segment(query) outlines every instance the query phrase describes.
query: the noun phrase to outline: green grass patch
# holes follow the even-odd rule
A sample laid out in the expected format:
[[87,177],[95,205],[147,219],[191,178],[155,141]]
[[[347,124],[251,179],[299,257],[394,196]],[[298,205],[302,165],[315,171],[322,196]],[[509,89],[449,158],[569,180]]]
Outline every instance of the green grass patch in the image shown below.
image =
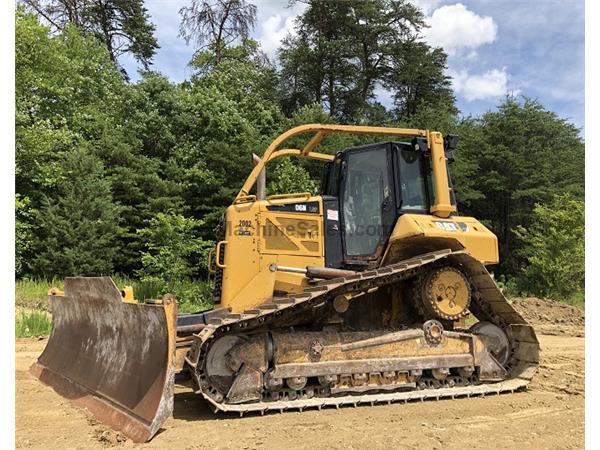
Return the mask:
[[136,282],[133,286],[135,298],[141,301],[145,299],[160,298],[168,292],[174,295],[177,300],[178,312],[190,313],[208,310],[213,307],[213,284],[205,281],[177,281],[169,284],[157,279],[146,279],[141,281]]
[[566,303],[583,311],[585,310],[585,295],[583,292],[579,292],[574,294],[570,297],[564,301]]
[[213,287],[212,283],[195,281],[197,282],[189,282],[178,288],[175,292],[176,297],[178,300],[178,311],[189,313],[204,311],[214,308],[213,295]]
[[561,296],[558,292],[544,294],[536,293],[534,289],[531,288],[524,279],[516,278],[508,278],[503,275],[501,275],[494,280],[507,298],[524,297],[532,297],[549,299],[561,303],[569,305],[584,311],[585,309],[585,296],[584,292],[578,291],[571,294],[567,297]]
[[[146,299],[158,299],[168,292],[173,294],[177,299],[179,312],[196,312],[211,309],[213,305],[212,294],[213,284],[205,281],[196,280],[192,281],[178,281],[169,286],[161,280],[149,280],[139,281],[120,276],[112,276],[113,280],[120,290],[126,285],[133,287],[135,298],[141,302]],[[64,290],[64,280],[56,278],[51,280],[35,280],[25,279],[16,281],[15,301],[17,308],[29,310],[36,310],[50,312],[50,304],[48,298],[48,291],[53,287]]]
[[34,310],[27,312],[22,312],[17,315],[15,330],[17,338],[31,337],[46,336],[50,334],[52,328],[51,319],[47,312]]
[[48,290],[53,287],[55,287],[62,290],[64,285],[62,279],[44,280],[26,280],[17,280],[15,288],[15,299],[17,307],[46,311],[50,311],[50,305],[48,299]]

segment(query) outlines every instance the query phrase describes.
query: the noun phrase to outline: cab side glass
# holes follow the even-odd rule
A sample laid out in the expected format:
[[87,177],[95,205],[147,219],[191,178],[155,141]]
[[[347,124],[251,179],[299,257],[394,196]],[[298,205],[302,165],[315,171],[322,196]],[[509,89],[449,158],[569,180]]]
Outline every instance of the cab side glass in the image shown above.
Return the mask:
[[399,172],[400,194],[402,201],[401,210],[428,210],[426,181],[424,175],[423,161],[420,152],[405,148],[399,150],[400,155],[399,162]]

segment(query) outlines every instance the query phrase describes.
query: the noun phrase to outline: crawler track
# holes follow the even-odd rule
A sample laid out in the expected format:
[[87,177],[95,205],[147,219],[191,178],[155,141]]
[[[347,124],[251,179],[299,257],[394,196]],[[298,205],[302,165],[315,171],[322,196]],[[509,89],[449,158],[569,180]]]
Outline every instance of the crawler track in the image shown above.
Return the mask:
[[[498,288],[483,264],[464,251],[443,250],[426,254],[374,270],[364,272],[347,277],[322,281],[300,293],[276,299],[255,309],[239,314],[231,314],[210,320],[208,325],[194,337],[193,345],[186,357],[186,365],[190,371],[198,392],[213,406],[214,411],[228,411],[237,413],[295,410],[333,406],[385,403],[485,395],[512,392],[526,388],[539,366],[539,345],[533,329],[511,306]],[[409,391],[342,395],[344,396],[303,398],[301,392],[296,399],[271,400],[239,404],[226,404],[220,393],[210,382],[204,371],[204,359],[212,342],[229,333],[247,332],[253,330],[276,328],[294,315],[315,306],[331,301],[340,294],[383,286],[416,277],[435,262],[445,260],[459,267],[467,274],[474,289],[470,311],[479,319],[494,323],[505,331],[511,344],[511,353],[507,366],[508,378],[500,382],[480,384],[470,382],[461,382],[454,386],[429,387]]]

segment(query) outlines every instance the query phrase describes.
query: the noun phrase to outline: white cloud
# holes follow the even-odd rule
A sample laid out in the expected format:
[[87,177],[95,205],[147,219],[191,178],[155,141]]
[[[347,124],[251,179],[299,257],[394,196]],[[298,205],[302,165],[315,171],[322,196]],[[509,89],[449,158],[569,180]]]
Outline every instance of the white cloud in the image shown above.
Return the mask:
[[482,45],[495,41],[497,33],[497,26],[492,17],[488,16],[480,16],[468,9],[461,2],[456,4],[443,6],[435,10],[426,20],[429,28],[425,29],[423,33],[426,41],[432,45],[443,47],[450,56],[454,55],[462,50],[470,50],[472,51]]
[[308,5],[299,1],[291,7],[286,7],[287,2],[256,1],[258,9],[257,20],[258,27],[257,40],[260,42],[262,50],[272,59],[276,57],[277,51],[280,46],[282,39],[286,37],[289,33],[294,34],[295,18],[304,12]]
[[509,76],[505,68],[488,70],[483,72],[474,73],[464,67],[477,67],[477,50],[480,46],[494,42],[497,36],[498,28],[493,18],[489,16],[481,16],[470,10],[462,3],[441,6],[435,10],[438,0],[412,0],[417,5],[424,3],[428,5],[430,9],[424,8],[427,15],[426,22],[429,27],[423,30],[424,39],[431,45],[442,47],[450,57],[450,68],[448,72],[452,79],[452,85],[454,92],[469,102],[477,100],[493,100],[506,94],[509,90],[508,86]]
[[465,69],[458,72],[450,70],[449,73],[453,80],[452,82],[454,91],[463,96],[468,101],[481,100],[500,97],[504,95],[508,92],[508,75],[504,67],[502,70],[492,69],[480,74],[469,74]]
[[261,24],[261,31],[259,39],[263,51],[271,58],[275,57],[281,42],[294,28],[294,21],[295,17],[291,16],[285,17],[279,14],[276,14],[271,16]]

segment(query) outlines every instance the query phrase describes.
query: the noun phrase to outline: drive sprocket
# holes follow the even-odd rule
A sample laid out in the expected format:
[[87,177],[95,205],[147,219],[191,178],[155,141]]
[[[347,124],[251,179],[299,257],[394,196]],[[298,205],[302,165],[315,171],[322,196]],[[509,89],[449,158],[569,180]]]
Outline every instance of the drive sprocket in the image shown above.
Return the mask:
[[428,272],[422,277],[420,285],[420,299],[424,311],[428,318],[438,318],[451,321],[455,321],[468,314],[468,310],[471,299],[471,287],[469,282],[465,275],[457,268],[450,266],[446,266],[433,269]]

